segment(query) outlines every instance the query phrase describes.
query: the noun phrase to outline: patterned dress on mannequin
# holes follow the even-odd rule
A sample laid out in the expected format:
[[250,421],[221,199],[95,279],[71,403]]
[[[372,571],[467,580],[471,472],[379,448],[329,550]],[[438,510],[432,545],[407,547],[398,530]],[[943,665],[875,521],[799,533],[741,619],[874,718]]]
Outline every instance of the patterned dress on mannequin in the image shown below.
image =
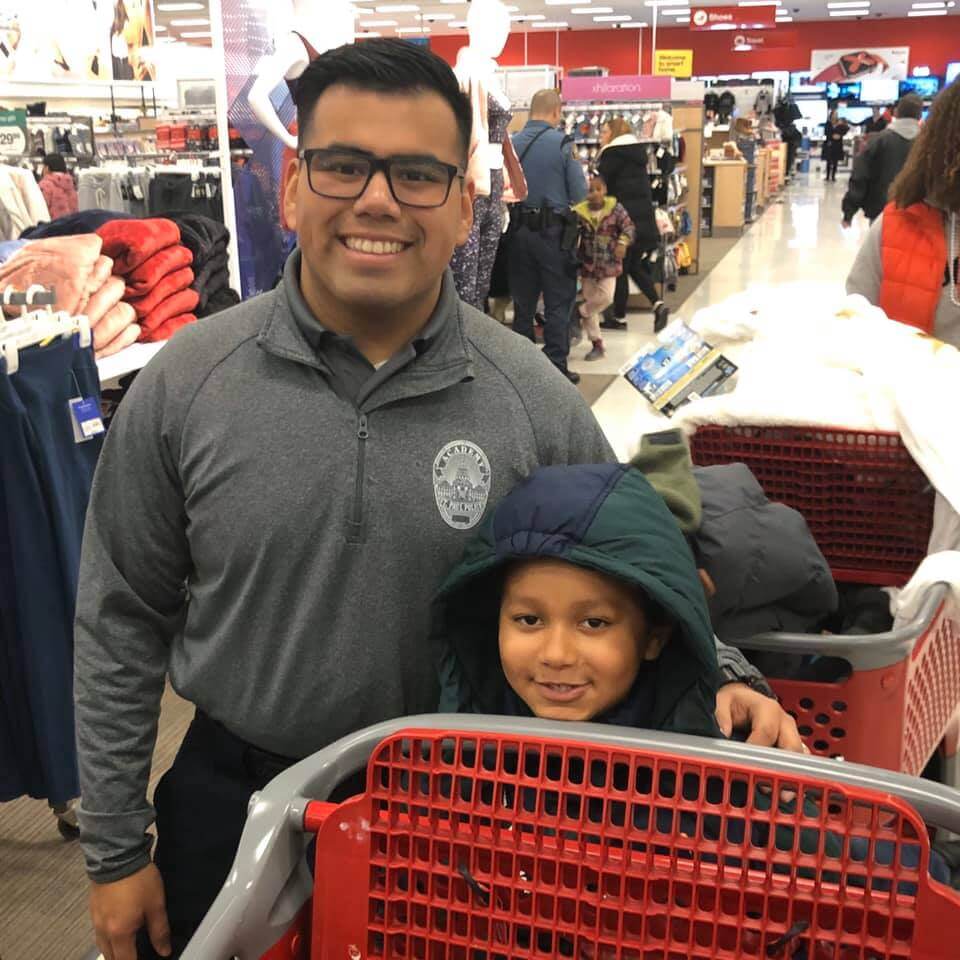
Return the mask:
[[[455,250],[450,264],[460,298],[480,310],[484,309],[503,224],[502,199],[504,187],[503,168],[490,170],[490,196],[477,196],[474,201],[474,223],[468,240]],[[488,96],[488,115],[489,143],[499,145],[503,144],[513,113],[492,96]]]

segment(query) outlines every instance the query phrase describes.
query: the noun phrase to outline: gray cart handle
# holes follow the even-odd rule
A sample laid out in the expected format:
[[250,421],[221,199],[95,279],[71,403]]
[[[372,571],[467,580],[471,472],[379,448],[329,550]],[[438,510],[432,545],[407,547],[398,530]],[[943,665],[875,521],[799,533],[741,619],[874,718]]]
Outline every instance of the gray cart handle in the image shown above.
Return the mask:
[[932,585],[925,596],[920,610],[915,620],[889,632],[868,635],[810,634],[775,632],[759,634],[746,639],[730,641],[741,649],[792,654],[816,654],[847,659],[858,670],[881,669],[901,661],[909,655],[917,641],[930,626],[942,604],[949,596],[950,584],[940,582]]
[[282,938],[311,894],[313,883],[303,855],[310,837],[302,830],[308,802],[326,800],[340,783],[364,768],[379,743],[402,730],[435,730],[549,738],[681,756],[724,766],[735,762],[770,774],[811,777],[897,796],[912,806],[927,824],[960,833],[960,793],[940,784],[873,768],[734,742],[600,725],[486,716],[433,714],[388,721],[345,737],[285,771],[251,799],[248,818],[235,861],[225,885],[182,956],[182,960],[257,960]]

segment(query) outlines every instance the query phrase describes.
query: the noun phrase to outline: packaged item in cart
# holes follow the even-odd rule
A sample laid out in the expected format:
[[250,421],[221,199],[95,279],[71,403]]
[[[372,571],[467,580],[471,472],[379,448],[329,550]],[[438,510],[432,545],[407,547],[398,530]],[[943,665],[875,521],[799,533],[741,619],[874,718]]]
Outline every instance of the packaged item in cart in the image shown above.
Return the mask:
[[680,320],[676,320],[665,328],[653,343],[637,354],[619,372],[659,411],[670,417],[680,407],[689,401],[718,393],[738,369],[732,362]]

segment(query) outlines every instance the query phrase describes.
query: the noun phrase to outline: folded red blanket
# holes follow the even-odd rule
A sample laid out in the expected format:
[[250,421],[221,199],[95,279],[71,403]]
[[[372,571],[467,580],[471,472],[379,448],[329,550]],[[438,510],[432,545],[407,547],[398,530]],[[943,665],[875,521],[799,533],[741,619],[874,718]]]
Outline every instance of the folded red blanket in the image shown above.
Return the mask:
[[142,297],[127,300],[134,308],[139,318],[146,318],[165,301],[181,291],[191,287],[194,282],[194,273],[188,266],[162,277],[149,293]]
[[166,248],[155,254],[126,276],[126,297],[130,299],[144,296],[150,292],[162,278],[182,268],[191,266],[193,259],[193,253],[180,243]]
[[146,332],[142,333],[140,338],[141,342],[157,342],[168,339],[174,335],[179,329],[191,323],[196,322],[197,318],[195,315],[188,313],[170,318],[162,323],[160,326],[151,332]]
[[166,321],[178,315],[193,312],[199,303],[199,297],[195,290],[185,288],[162,302],[147,316],[141,319],[140,323],[145,333],[151,335]]
[[103,253],[114,260],[114,274],[125,276],[138,268],[159,251],[180,243],[180,230],[173,221],[161,218],[136,220],[117,220],[106,223],[98,229],[97,233],[103,240]]

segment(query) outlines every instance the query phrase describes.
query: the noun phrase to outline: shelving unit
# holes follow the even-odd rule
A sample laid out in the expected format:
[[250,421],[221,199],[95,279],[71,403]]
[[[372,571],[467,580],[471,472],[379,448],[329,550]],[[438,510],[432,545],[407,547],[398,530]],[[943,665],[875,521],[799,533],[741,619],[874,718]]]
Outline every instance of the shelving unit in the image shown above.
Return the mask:
[[743,231],[746,194],[747,165],[745,160],[705,160],[704,165],[704,176],[705,180],[704,197],[709,197],[709,212],[705,207],[702,236],[739,236]]

